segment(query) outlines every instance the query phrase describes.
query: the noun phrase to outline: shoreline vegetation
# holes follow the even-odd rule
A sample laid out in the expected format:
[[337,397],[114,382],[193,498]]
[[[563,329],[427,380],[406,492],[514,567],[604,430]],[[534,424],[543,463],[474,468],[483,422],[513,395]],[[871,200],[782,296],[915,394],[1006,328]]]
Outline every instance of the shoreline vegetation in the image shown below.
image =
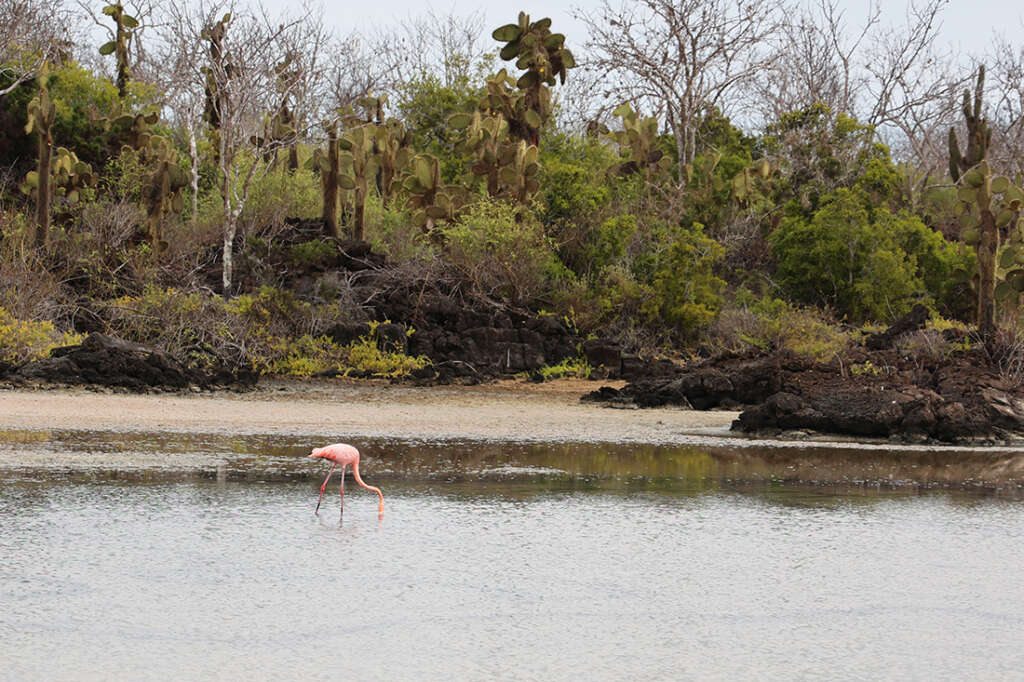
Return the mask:
[[[589,36],[565,36],[549,20],[521,13],[503,27],[436,15],[375,40],[343,40],[313,10],[276,20],[258,4],[69,6],[55,0],[26,0],[0,11],[0,344],[0,381],[4,386],[85,385],[148,393],[213,389],[257,392],[266,380],[383,379],[406,385],[470,387],[512,377],[539,383],[571,378],[626,382],[588,393],[609,405],[742,409],[732,427],[760,433],[806,430],[917,442],[998,444],[1024,436],[1024,228],[1024,131],[1014,110],[1018,52],[996,44],[988,61],[941,53],[933,41],[944,0],[927,0],[891,31],[869,15],[856,44],[839,45],[845,21],[827,2],[795,12],[782,0],[701,4],[656,0],[617,11],[609,4],[582,18]],[[111,34],[101,45],[56,29],[88,18]],[[823,53],[824,76],[794,47],[797,34]],[[913,83],[870,67],[883,53],[894,74],[916,73]],[[733,102],[744,102],[757,120],[739,114]],[[647,53],[660,55],[660,68],[647,69]]]

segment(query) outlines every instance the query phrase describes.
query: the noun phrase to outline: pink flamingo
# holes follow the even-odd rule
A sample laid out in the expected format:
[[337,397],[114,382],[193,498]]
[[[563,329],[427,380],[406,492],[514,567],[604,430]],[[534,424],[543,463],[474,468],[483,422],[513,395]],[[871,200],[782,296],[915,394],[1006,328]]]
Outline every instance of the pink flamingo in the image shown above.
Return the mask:
[[327,483],[338,465],[342,466],[340,491],[341,495],[341,511],[343,515],[345,468],[351,464],[356,482],[362,487],[377,493],[379,497],[379,518],[383,513],[383,496],[380,489],[366,484],[361,478],[359,472],[359,462],[360,454],[356,448],[347,444],[337,443],[320,448],[314,448],[308,458],[313,459],[326,459],[332,461],[332,467],[320,490],[320,495],[315,512],[317,515]]

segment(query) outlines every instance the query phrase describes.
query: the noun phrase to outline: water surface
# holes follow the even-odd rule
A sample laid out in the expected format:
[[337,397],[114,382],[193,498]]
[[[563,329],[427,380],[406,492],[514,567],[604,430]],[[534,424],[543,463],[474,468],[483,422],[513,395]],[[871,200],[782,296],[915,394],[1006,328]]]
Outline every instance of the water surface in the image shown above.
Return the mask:
[[897,453],[812,448],[782,452],[731,448],[392,442],[364,442],[364,479],[385,489],[385,517],[377,519],[376,497],[347,480],[343,523],[333,481],[319,518],[311,514],[327,466],[303,458],[311,444],[301,438],[25,431],[0,433],[0,667],[4,680],[161,679],[597,679],[1013,679],[1024,671],[1024,581],[1020,580],[1024,514],[1020,485],[1012,477],[968,476],[991,465],[939,451],[900,458]]

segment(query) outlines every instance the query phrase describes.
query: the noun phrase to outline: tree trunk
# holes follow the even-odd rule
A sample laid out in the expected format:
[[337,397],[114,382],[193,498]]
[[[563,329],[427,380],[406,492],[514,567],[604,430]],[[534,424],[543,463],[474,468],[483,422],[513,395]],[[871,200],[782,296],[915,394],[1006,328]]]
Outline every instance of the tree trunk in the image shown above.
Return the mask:
[[223,243],[222,260],[222,295],[226,298],[230,298],[233,272],[233,244],[237,228],[237,213],[232,206],[230,186],[230,168],[222,168],[222,198],[224,210]]
[[687,183],[686,167],[690,160],[687,155],[687,146],[688,132],[683,121],[673,121],[671,125],[676,146],[678,161],[678,186],[681,188],[685,187]]
[[38,176],[35,243],[39,248],[47,244],[50,224],[51,192],[51,164],[53,148],[52,135],[50,129],[40,127],[38,131],[38,163],[37,172]]
[[189,138],[190,170],[190,181],[192,213],[191,218],[191,226],[193,230],[197,227],[198,219],[199,187],[199,165],[200,161],[197,147],[196,130],[194,123],[190,123],[188,128]]

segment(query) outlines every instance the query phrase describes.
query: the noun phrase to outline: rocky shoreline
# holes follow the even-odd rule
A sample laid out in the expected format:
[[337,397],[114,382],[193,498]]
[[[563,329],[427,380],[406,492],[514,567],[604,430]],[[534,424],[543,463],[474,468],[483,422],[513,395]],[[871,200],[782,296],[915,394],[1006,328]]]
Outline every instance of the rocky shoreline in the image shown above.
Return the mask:
[[[913,353],[896,343],[904,334],[920,330],[927,316],[919,308],[887,331],[867,338],[864,343],[825,363],[786,353],[724,354],[679,366],[665,360],[647,362],[622,351],[613,341],[575,338],[561,321],[550,317],[497,309],[490,316],[439,299],[419,306],[414,314],[423,328],[409,336],[403,323],[379,324],[376,339],[383,348],[431,358],[431,365],[407,380],[414,385],[474,384],[538,371],[539,367],[583,354],[596,369],[596,378],[629,380],[621,389],[607,386],[583,395],[582,400],[621,407],[675,406],[695,410],[741,410],[731,429],[770,437],[797,432],[811,432],[912,443],[992,444],[1024,441],[1024,386],[1007,379],[994,364],[991,352],[951,333],[946,347],[957,349],[939,354]],[[0,365],[0,387],[95,386],[127,392],[251,391],[259,379],[252,370],[218,367],[202,372],[159,350],[93,332],[79,345],[54,349],[50,357],[18,366]],[[331,329],[331,335],[342,344],[366,333],[365,324]]]

